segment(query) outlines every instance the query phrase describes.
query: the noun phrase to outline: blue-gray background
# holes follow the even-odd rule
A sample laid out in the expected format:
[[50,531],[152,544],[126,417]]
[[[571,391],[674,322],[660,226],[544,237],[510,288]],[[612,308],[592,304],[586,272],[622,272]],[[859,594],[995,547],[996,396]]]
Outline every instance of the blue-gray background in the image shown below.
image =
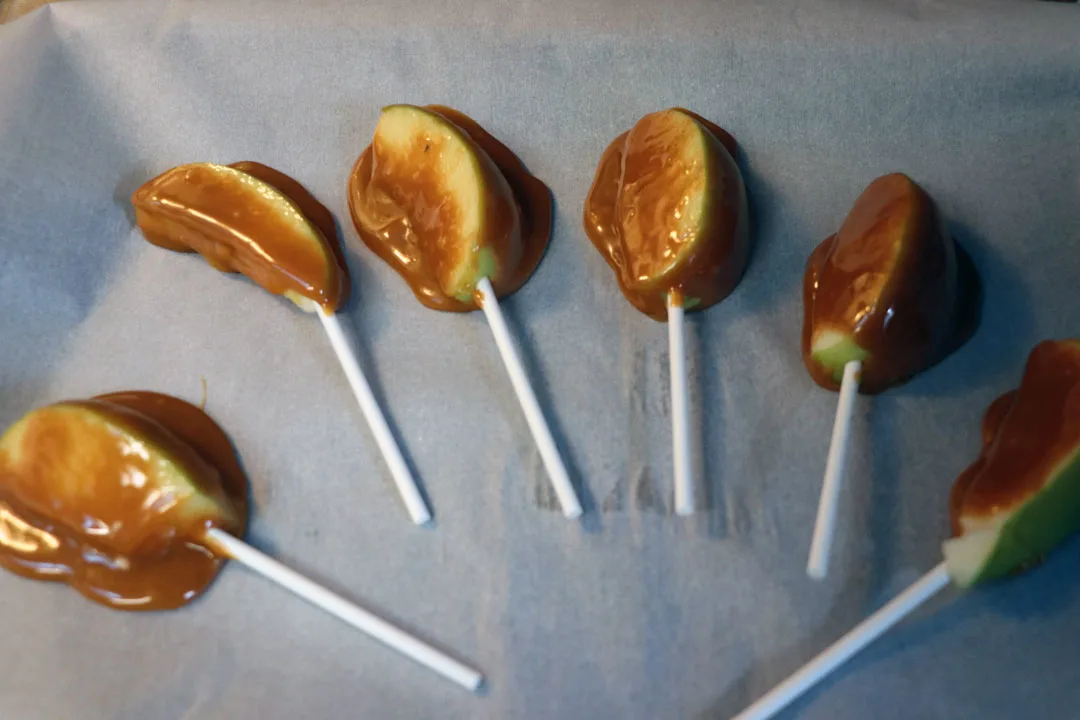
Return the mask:
[[[472,697],[233,565],[203,600],[180,612],[139,615],[106,611],[67,589],[0,574],[0,716],[7,718],[724,718],[737,711],[940,560],[949,485],[978,451],[980,415],[993,397],[1017,383],[1027,352],[1040,338],[1080,334],[1080,8],[1039,2],[539,2],[378,0],[370,3],[74,2],[51,6],[0,29],[0,426],[44,401],[127,388],[162,390],[198,402],[206,378],[209,410],[231,433],[253,480],[255,505],[251,541],[486,670],[490,692]],[[505,304],[537,388],[591,508],[580,525],[555,512],[544,472],[482,317],[435,314],[416,303],[402,281],[360,244],[345,211],[345,179],[385,103],[448,103],[470,114],[513,149],[553,190],[558,210],[549,253],[530,282]],[[811,583],[804,566],[836,397],[812,385],[798,358],[803,261],[875,175],[905,171],[933,194],[980,270],[987,290],[982,328],[963,350],[901,389],[859,402],[836,554],[827,583]],[[687,105],[735,134],[752,200],[757,244],[746,278],[727,301],[690,321],[689,348],[698,467],[708,507],[689,520],[672,517],[665,328],[632,311],[580,228],[581,204],[605,144],[647,111]],[[357,291],[346,317],[362,340],[364,364],[438,515],[434,530],[411,527],[317,322],[241,279],[222,277],[199,260],[152,248],[132,230],[125,199],[139,183],[176,163],[243,159],[277,166],[304,182],[341,219]],[[1071,542],[1044,566],[1011,583],[962,595],[947,593],[850,663],[784,717],[966,718],[1077,717],[1080,544]]]

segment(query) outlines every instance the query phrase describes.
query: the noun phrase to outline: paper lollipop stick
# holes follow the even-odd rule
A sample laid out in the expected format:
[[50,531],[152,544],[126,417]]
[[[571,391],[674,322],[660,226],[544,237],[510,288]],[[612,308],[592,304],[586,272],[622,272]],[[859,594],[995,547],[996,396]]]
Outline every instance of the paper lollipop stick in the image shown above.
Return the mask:
[[328,314],[320,309],[316,313],[319,317],[355,397],[388,466],[399,493],[413,522],[419,525],[430,521],[432,516],[423,498],[358,362],[352,347],[336,314]]
[[485,277],[476,284],[481,306],[493,334],[497,347],[511,380],[513,388],[517,396],[565,516],[570,519],[582,515],[582,508],[550,430],[531,385],[522,365],[495,294],[489,280]]
[[827,575],[829,556],[835,529],[836,511],[847,458],[854,403],[859,385],[860,361],[849,361],[844,367],[837,408],[813,536],[807,570],[809,576],[815,579],[822,579]]
[[686,516],[694,513],[694,497],[693,478],[690,461],[689,416],[684,330],[684,309],[681,296],[673,292],[668,295],[667,307],[668,315],[670,383],[674,471],[674,501],[676,515]]
[[945,563],[941,563],[902,593],[861,623],[783,682],[732,720],[766,720],[788,705],[932,597],[950,582]]
[[240,563],[269,580],[437,673],[471,691],[476,691],[483,682],[482,674],[418,639],[386,621],[348,601],[225,532],[215,528],[207,531],[207,540],[224,555]]

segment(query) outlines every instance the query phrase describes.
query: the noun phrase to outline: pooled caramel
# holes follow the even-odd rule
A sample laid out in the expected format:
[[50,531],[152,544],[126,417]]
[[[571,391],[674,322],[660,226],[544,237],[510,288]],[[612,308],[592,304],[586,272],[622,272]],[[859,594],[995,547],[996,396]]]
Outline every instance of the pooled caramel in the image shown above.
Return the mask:
[[809,258],[804,276],[804,316],[802,347],[803,360],[815,383],[830,389],[839,389],[838,369],[825,367],[811,355],[814,334],[827,329],[850,337],[867,356],[862,361],[860,392],[871,395],[903,382],[937,362],[964,343],[973,334],[977,321],[980,287],[973,265],[950,237],[931,197],[907,176],[896,173],[877,178],[860,195],[838,232],[818,245]]
[[331,214],[295,180],[267,166],[249,161],[227,166],[199,163],[176,167],[142,185],[132,196],[137,224],[150,243],[179,252],[199,252],[216,270],[242,273],[273,294],[285,295],[307,309],[312,309],[304,299],[333,312],[344,304],[349,292],[348,273]]
[[[669,294],[688,309],[704,309],[729,296],[744,273],[750,250],[749,226],[745,187],[734,158],[737,152],[734,140],[722,128],[689,111],[677,108],[644,116],[631,130],[618,136],[603,153],[584,206],[584,227],[589,238],[615,272],[621,290],[633,306],[656,320],[666,320]],[[681,113],[703,127],[709,141],[705,167],[691,167],[679,157],[680,130],[666,121],[670,113]],[[698,191],[699,182],[709,182],[703,232],[685,232],[680,225],[689,195]]]
[[[223,562],[201,538],[211,525],[242,536],[247,517],[247,481],[226,434],[201,409],[175,398],[150,392],[126,392],[101,396],[89,401],[57,404],[30,416],[19,440],[20,458],[0,451],[0,565],[29,578],[66,582],[91,600],[120,610],[174,609],[195,599],[213,582]],[[174,511],[176,500],[146,481],[153,474],[159,451],[168,453],[219,511],[191,515]],[[73,431],[64,410],[88,408],[141,439],[133,444],[126,435],[99,429]],[[94,482],[92,493],[61,485],[79,479],[63,464],[74,462],[86,469],[87,482]]]
[[1080,341],[1043,341],[1031,353],[1019,389],[1005,393],[991,404],[984,417],[982,428],[983,446],[979,456],[956,480],[950,498],[950,517],[954,536],[958,536],[1000,513],[1014,510],[1043,487],[1065,463],[1075,460],[1080,449]]
[[[407,282],[417,299],[428,308],[465,313],[479,308],[474,294],[459,298],[446,290],[444,277],[447,267],[456,263],[458,250],[449,239],[456,218],[450,217],[433,178],[409,170],[419,166],[415,159],[430,150],[430,143],[417,142],[412,157],[399,162],[381,156],[374,143],[366,147],[356,162],[348,180],[348,200],[353,222],[363,242]],[[497,213],[493,219],[492,246],[498,271],[489,277],[496,295],[502,298],[516,291],[531,276],[543,255],[550,237],[552,206],[550,191],[541,181],[532,175],[511,151],[463,113],[444,106],[434,105],[424,107],[457,127],[473,145],[484,166],[489,160],[506,185],[497,176],[485,192]],[[405,208],[404,198],[422,198],[424,211],[410,214]]]

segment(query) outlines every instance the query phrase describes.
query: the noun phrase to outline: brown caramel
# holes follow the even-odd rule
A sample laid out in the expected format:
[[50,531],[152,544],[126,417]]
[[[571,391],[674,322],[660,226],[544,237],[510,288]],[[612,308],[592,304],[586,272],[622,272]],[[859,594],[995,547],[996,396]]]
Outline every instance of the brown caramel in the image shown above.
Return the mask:
[[[273,294],[302,296],[330,311],[340,308],[347,299],[349,288],[348,272],[331,214],[294,179],[259,163],[243,162],[228,167],[239,172],[226,174],[219,166],[196,164],[176,167],[142,185],[132,196],[137,222],[148,242],[175,251],[200,253],[216,270],[242,273]],[[256,189],[252,177],[276,189],[291,202],[287,204]]]
[[983,446],[979,456],[956,480],[950,496],[950,518],[954,536],[961,535],[964,529],[961,520],[975,520],[989,518],[1000,512],[1013,509],[1040,490],[1061,464],[1074,456],[1080,448],[1080,341],[1043,341],[1031,353],[1019,389],[1004,394],[991,404],[984,417],[982,428]]
[[[144,509],[155,500],[127,481],[108,486],[78,508],[55,497],[48,497],[47,467],[22,468],[19,476],[0,454],[0,565],[29,578],[66,582],[90,599],[115,609],[140,610],[172,609],[183,605],[198,597],[209,586],[224,563],[201,538],[210,524],[242,536],[247,517],[247,481],[226,435],[212,419],[196,407],[178,399],[150,392],[123,392],[102,396],[83,403],[133,429],[155,446],[164,447],[185,466],[208,494],[221,497],[234,511],[228,520],[193,519],[190,527],[179,527]],[[136,477],[145,471],[148,460],[117,443],[116,447],[95,448],[94,458],[120,477]],[[45,421],[31,426],[31,443],[49,443],[62,454],[66,441],[63,429]]]
[[[406,281],[419,301],[431,309],[456,312],[467,312],[480,308],[474,293],[466,299],[448,294],[439,279],[446,266],[455,262],[455,249],[446,241],[457,218],[448,216],[431,179],[392,166],[377,156],[373,145],[368,145],[355,163],[348,182],[348,201],[354,225],[363,242]],[[424,108],[441,116],[462,131],[476,147],[477,152],[489,159],[509,187],[512,203],[504,202],[492,188],[487,190],[493,230],[493,248],[499,271],[490,278],[495,294],[500,298],[513,293],[531,276],[544,254],[550,237],[552,206],[550,191],[541,181],[531,174],[512,152],[463,113],[444,106],[431,105]],[[403,197],[424,197],[428,212],[410,218],[402,206]],[[431,149],[419,143],[414,152],[423,153]]]
[[[664,172],[673,160],[673,143],[679,140],[657,119],[662,113],[647,115],[631,130],[619,136],[604,150],[584,206],[584,224],[587,236],[615,272],[621,290],[635,308],[657,320],[666,320],[669,293],[677,300],[685,299],[687,309],[704,309],[729,296],[742,276],[749,256],[750,244],[745,189],[735,160],[736,148],[733,138],[720,127],[687,110],[675,108],[700,123],[715,140],[708,158],[711,167],[703,169],[715,182],[704,236],[686,237],[676,231],[678,208],[693,188],[694,176]],[[640,133],[644,139],[638,152],[626,152],[630,133]],[[694,245],[686,259],[672,266],[671,258],[690,244]]]
[[347,303],[351,289],[351,280],[342,244],[339,240],[339,236],[335,219],[329,209],[315,198],[306,188],[293,178],[273,168],[254,161],[241,161],[228,166],[248,174],[272,186],[292,201],[306,218],[320,231],[334,255],[338,268],[338,289],[334,309],[341,308]]
[[820,386],[835,390],[840,387],[835,372],[816,361],[810,354],[814,332],[829,328],[852,337],[857,345],[869,355],[862,361],[860,393],[874,394],[901,383],[945,357],[974,333],[979,289],[973,267],[948,234],[931,197],[905,175],[892,173],[874,180],[859,197],[838,232],[819,244],[810,256],[804,276],[804,318],[801,353],[809,373]]

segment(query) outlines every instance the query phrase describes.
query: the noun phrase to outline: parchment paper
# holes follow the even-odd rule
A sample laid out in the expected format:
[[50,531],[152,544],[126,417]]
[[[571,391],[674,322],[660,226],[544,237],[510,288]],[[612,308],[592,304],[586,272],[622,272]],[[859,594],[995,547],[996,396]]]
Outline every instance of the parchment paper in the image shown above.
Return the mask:
[[[127,388],[155,389],[199,402],[206,380],[209,409],[234,438],[255,487],[252,542],[485,670],[487,695],[471,696],[234,565],[199,603],[173,613],[127,614],[96,607],[68,589],[0,573],[0,717],[21,720],[72,718],[725,718],[735,713],[940,560],[950,483],[978,452],[980,416],[991,399],[1017,383],[1028,351],[1039,339],[1080,334],[1080,12],[1076,6],[1036,2],[541,2],[378,0],[371,2],[71,2],[47,7],[0,29],[0,427],[43,402]],[[540,396],[590,507],[582,524],[562,518],[483,318],[430,312],[358,241],[345,208],[346,174],[372,132],[382,104],[443,103],[467,112],[514,150],[552,189],[558,206],[551,248],[531,282],[504,304]],[[981,272],[987,294],[977,337],[941,365],[883,397],[860,398],[836,552],[828,582],[814,584],[803,572],[837,396],[813,386],[798,357],[801,271],[812,247],[836,228],[860,190],[878,174],[906,171],[932,193]],[[729,129],[740,143],[758,242],[746,276],[730,299],[691,320],[689,332],[693,422],[704,508],[689,520],[672,516],[666,329],[631,309],[581,229],[581,204],[604,145],[647,111],[684,104]],[[438,525],[425,531],[411,526],[317,321],[244,280],[220,275],[200,260],[150,247],[132,228],[126,199],[138,184],[176,163],[246,159],[264,162],[297,177],[338,215],[358,292],[345,317],[361,341],[364,366],[434,507]],[[1078,716],[1080,544],[1073,542],[1019,580],[962,595],[950,591],[862,654],[783,715],[790,718],[1061,718]]]

